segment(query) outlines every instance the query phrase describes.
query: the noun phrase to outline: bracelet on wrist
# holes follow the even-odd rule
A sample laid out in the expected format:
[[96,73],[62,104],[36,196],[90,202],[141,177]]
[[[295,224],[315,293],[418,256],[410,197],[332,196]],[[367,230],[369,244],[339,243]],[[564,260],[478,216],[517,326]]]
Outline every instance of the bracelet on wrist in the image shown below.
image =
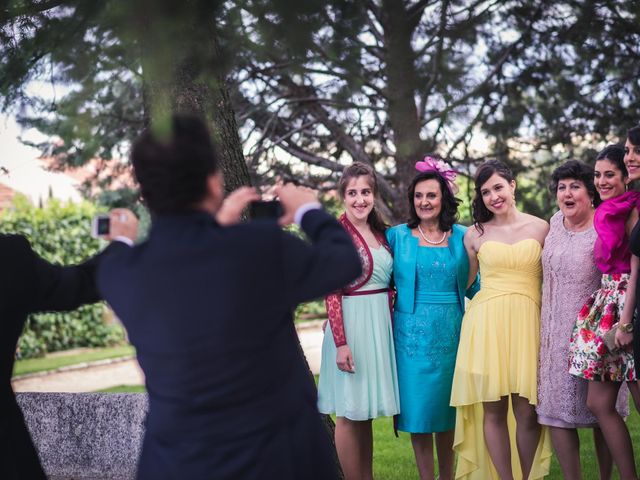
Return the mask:
[[630,323],[623,323],[621,321],[618,325],[618,329],[623,332],[626,333],[632,333],[633,331],[633,323],[629,322]]

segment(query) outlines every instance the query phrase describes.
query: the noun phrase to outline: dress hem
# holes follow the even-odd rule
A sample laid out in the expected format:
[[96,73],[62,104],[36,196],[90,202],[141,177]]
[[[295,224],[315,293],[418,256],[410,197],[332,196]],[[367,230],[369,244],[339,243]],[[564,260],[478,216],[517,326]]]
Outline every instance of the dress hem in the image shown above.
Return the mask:
[[396,431],[411,434],[431,434],[444,433],[448,432],[455,431],[455,425],[448,429],[437,429],[426,431],[412,431],[403,429],[398,427]]
[[364,421],[373,420],[377,418],[386,417],[392,417],[399,414],[401,412],[389,413],[385,412],[377,414],[376,416],[371,416],[339,415],[334,411],[323,411],[319,409],[319,413],[323,415],[335,415],[340,418],[346,418],[352,421]]
[[537,403],[532,402],[530,398],[526,395],[522,395],[518,392],[510,392],[499,396],[494,399],[490,398],[486,399],[480,399],[466,403],[458,403],[454,404],[453,401],[450,405],[451,407],[456,408],[472,406],[480,403],[495,402],[500,400],[504,397],[509,397],[512,395],[517,395],[528,400],[528,403],[533,406],[537,406]]

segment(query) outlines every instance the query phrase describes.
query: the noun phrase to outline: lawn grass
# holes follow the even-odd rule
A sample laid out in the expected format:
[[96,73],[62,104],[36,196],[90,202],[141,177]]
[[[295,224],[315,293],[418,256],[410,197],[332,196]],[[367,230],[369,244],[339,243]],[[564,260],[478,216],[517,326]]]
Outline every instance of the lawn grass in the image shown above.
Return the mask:
[[62,367],[88,362],[121,357],[135,355],[135,350],[133,346],[129,345],[123,345],[121,346],[91,349],[86,351],[81,351],[75,354],[67,355],[54,354],[40,358],[26,359],[22,359],[15,362],[13,374],[15,376],[45,371],[55,370]]
[[142,393],[146,392],[145,385],[121,385],[117,386],[99,390],[96,392],[101,393]]
[[[382,480],[418,479],[409,433],[399,432],[399,438],[395,438],[393,431],[393,421],[389,418],[380,418],[373,421],[374,437],[374,478]],[[590,429],[581,429],[579,434],[581,443],[580,454],[584,480],[597,480],[599,477],[593,442],[592,434]],[[640,416],[631,403],[630,409],[631,414],[627,422],[629,428],[637,459],[640,459]],[[553,455],[549,476],[545,479],[554,480],[559,480],[563,478],[556,456]],[[618,480],[619,476],[614,466],[613,480]]]
[[[400,431],[398,439],[394,436],[393,427],[393,422],[391,418],[379,418],[373,421],[374,449],[374,477],[378,480],[404,480],[417,479],[418,475],[409,434]],[[579,434],[581,443],[580,454],[583,471],[583,480],[595,480],[599,478],[591,431],[590,429],[580,429]],[[630,408],[631,414],[627,422],[637,457],[640,458],[640,416],[631,402]],[[555,454],[552,458],[550,473],[545,479],[552,480],[559,480],[563,479]],[[144,386],[120,386],[101,391],[114,393],[131,392],[144,392]],[[619,475],[614,467],[613,480],[619,480]]]

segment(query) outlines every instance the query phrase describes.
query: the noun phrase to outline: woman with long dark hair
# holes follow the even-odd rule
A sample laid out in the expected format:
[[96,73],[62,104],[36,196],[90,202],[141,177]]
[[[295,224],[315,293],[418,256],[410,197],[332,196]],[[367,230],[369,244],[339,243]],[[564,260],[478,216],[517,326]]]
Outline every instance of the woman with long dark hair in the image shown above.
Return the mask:
[[[628,233],[637,221],[640,202],[640,192],[627,191],[628,173],[624,163],[624,149],[619,145],[609,145],[598,154],[595,166],[595,184],[603,202],[596,210],[593,221],[597,236],[594,248],[595,263],[602,274],[599,288],[592,294],[578,314],[570,343],[569,374],[588,380],[587,405],[597,419],[622,480],[637,479],[637,474],[631,441],[627,427],[615,408],[618,392],[626,381],[632,393],[637,397],[637,390],[632,341],[632,320],[635,307],[635,279],[638,267],[638,257],[631,256]],[[613,333],[614,344],[606,340]]]
[[366,164],[355,162],[344,170],[338,188],[345,210],[339,220],[350,235],[360,255],[363,271],[360,277],[340,291],[328,296],[325,300],[329,320],[322,346],[322,357],[318,388],[318,406],[321,413],[336,415],[335,441],[339,459],[346,479],[372,480],[373,476],[372,468],[373,452],[372,419],[381,416],[393,416],[399,412],[398,388],[391,320],[391,296],[389,288],[393,259],[385,237],[385,225],[378,215],[373,202],[378,191],[374,170]]
[[[515,199],[516,182],[511,172],[503,162],[492,160],[481,165],[476,172],[473,208],[474,226],[466,231],[464,242],[469,256],[471,279],[479,269],[482,281],[480,290],[470,303],[464,317],[454,375],[451,403],[457,410],[454,449],[459,454],[456,478],[483,479],[543,478],[548,472],[551,453],[548,431],[542,431],[536,416],[541,287],[541,259],[542,247],[549,228],[546,221],[519,211]],[[517,454],[510,453],[517,447]]]
[[419,473],[421,479],[435,479],[433,446],[435,437],[440,479],[452,480],[454,476],[453,436],[455,421],[455,410],[449,406],[454,366],[466,296],[472,297],[478,285],[468,290],[469,261],[462,241],[467,228],[456,223],[459,200],[455,196],[455,173],[444,161],[431,157],[416,163],[417,174],[408,188],[409,218],[408,223],[389,228],[387,237],[394,254],[394,279],[398,295],[394,310],[394,335],[400,393],[400,414],[397,418],[397,429],[410,433]]

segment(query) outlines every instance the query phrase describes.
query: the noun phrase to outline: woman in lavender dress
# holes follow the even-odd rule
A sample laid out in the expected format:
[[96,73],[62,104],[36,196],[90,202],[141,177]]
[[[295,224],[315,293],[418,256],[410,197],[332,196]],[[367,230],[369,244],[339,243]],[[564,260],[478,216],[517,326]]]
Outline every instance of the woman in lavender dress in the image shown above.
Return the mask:
[[[555,193],[559,210],[550,220],[550,231],[545,241],[542,257],[543,267],[543,286],[538,384],[538,402],[537,410],[539,423],[550,427],[552,442],[565,478],[582,478],[580,464],[577,428],[592,426],[601,478],[610,478],[613,464],[611,456],[595,418],[586,405],[588,381],[568,374],[569,339],[575,324],[575,318],[587,298],[600,286],[601,274],[592,258],[596,233],[593,227],[594,208],[600,201],[593,181],[594,169],[581,161],[571,160],[554,170],[549,190]],[[621,415],[628,415],[627,392],[625,387],[618,398],[617,409]]]

